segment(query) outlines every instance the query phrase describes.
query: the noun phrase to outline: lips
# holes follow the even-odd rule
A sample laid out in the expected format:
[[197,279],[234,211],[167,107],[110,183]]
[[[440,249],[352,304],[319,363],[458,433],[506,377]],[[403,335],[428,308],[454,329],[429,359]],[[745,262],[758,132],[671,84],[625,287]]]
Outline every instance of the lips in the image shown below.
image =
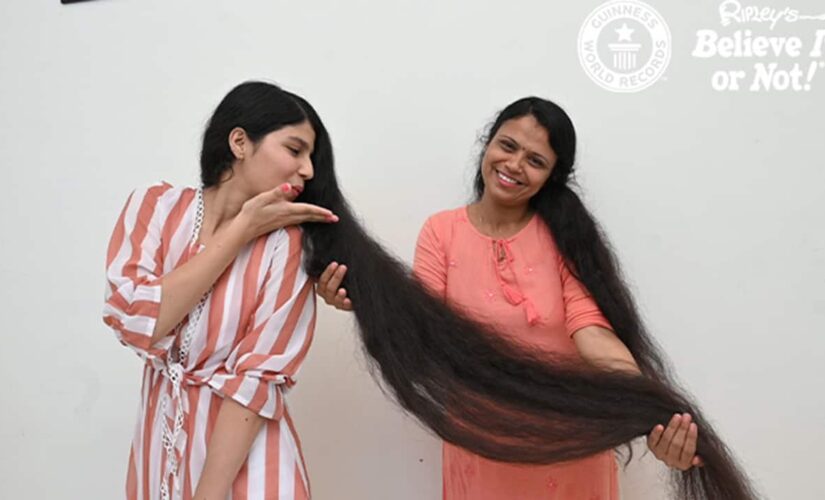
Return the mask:
[[292,184],[292,189],[296,195],[297,196],[298,196],[303,192],[303,188],[301,186],[293,185]]
[[506,174],[495,168],[494,167],[494,171],[498,179],[509,184],[518,185],[524,185],[524,182],[518,180]]

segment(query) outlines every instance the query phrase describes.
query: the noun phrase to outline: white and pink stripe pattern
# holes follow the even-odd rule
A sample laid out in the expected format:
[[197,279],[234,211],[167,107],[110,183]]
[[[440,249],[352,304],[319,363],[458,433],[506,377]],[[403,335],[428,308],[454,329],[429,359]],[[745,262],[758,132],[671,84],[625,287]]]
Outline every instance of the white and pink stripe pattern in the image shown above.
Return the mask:
[[[173,485],[173,498],[190,499],[202,471],[211,434],[223,397],[229,397],[267,419],[232,487],[231,500],[309,499],[308,480],[299,441],[284,401],[311,343],[315,321],[315,300],[312,282],[302,268],[301,230],[291,226],[250,241],[216,282],[197,325],[183,372],[183,396],[187,410],[183,428],[184,440],[180,460],[180,485]],[[164,419],[172,418],[171,408],[163,414],[161,400],[171,396],[171,381],[162,373],[170,349],[180,340],[171,335],[152,347],[150,343],[163,291],[163,275],[177,268],[203,248],[194,248],[190,239],[195,219],[195,188],[177,188],[164,183],[133,191],[116,225],[107,251],[107,280],[104,322],[112,328],[120,341],[134,350],[146,361],[141,399],[128,467],[126,499],[159,500],[167,459],[161,440]]]

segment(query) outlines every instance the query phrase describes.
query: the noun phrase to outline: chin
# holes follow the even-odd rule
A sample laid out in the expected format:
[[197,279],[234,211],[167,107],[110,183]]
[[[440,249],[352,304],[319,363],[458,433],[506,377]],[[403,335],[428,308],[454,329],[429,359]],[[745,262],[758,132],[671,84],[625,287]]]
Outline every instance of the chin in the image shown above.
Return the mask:
[[498,204],[508,206],[514,206],[519,205],[525,203],[524,201],[521,201],[521,196],[512,195],[514,194],[503,193],[497,188],[489,189],[490,198]]

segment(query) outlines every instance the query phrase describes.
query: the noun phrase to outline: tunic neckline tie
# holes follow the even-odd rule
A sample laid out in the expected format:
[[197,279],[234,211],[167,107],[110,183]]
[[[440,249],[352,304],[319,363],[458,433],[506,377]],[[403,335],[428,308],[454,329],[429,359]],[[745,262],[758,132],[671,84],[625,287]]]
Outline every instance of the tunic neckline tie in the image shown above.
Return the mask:
[[[538,323],[539,315],[533,303],[527,296],[523,294],[518,286],[516,275],[513,265],[515,258],[510,247],[510,241],[502,239],[500,240],[493,239],[493,263],[498,281],[505,299],[512,305],[522,305],[525,313],[528,324],[532,326]],[[508,275],[505,279],[504,273]]]

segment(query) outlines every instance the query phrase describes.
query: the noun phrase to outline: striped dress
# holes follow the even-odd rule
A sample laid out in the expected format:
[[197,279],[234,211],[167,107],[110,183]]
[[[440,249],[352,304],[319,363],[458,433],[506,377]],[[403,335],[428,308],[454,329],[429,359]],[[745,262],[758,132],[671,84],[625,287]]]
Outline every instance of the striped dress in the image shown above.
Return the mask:
[[[139,409],[128,465],[126,492],[127,499],[162,499],[162,489],[168,489],[169,499],[191,499],[204,466],[208,444],[223,398],[229,397],[266,418],[232,487],[229,497],[233,500],[309,498],[309,484],[298,438],[284,400],[311,343],[315,321],[315,300],[312,282],[302,267],[301,231],[296,227],[280,229],[249,242],[217,280],[194,325],[189,350],[174,378],[170,375],[188,317],[183,320],[176,335],[170,335],[154,345],[150,343],[163,291],[163,276],[177,268],[205,247],[195,248],[192,236],[196,213],[196,189],[162,183],[132,192],[115,226],[106,257],[107,281],[103,317],[122,344],[132,349],[145,361]],[[179,432],[171,433],[177,417]]]

